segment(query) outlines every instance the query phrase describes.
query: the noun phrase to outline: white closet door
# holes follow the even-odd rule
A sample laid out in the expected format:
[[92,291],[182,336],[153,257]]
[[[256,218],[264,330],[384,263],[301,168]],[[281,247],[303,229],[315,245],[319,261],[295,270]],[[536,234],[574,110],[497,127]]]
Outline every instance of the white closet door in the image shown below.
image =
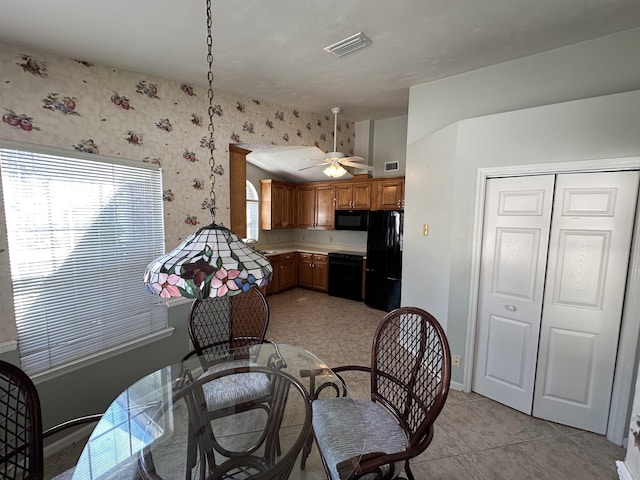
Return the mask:
[[488,179],[486,187],[485,211],[478,312],[474,369],[473,390],[479,393],[518,410],[531,415],[542,304],[554,180],[554,174],[541,176]]
[[549,254],[540,339],[533,411],[534,416],[602,434],[606,433],[607,422],[621,318],[638,185],[638,172],[608,172],[558,175],[557,179],[549,248]]

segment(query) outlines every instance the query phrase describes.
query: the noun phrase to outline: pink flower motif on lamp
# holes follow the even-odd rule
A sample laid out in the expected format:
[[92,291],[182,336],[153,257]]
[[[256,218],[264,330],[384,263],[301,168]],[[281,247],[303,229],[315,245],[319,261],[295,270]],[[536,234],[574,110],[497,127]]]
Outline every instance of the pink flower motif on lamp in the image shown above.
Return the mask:
[[233,291],[237,291],[237,293],[242,293],[235,281],[241,271],[237,270],[231,270],[227,271],[223,266],[215,274],[211,280],[211,296],[221,297],[227,295],[233,295]]
[[179,276],[174,274],[160,273],[158,277],[158,283],[153,283],[153,288],[160,293],[161,298],[180,297],[181,295],[180,291],[176,285],[182,280]]

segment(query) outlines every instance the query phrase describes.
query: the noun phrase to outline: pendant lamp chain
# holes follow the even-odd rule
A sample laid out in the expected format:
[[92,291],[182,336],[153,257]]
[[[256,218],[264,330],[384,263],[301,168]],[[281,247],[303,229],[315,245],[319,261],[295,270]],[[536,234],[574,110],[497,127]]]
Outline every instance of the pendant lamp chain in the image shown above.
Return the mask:
[[214,148],[215,150],[214,137],[214,110],[213,99],[214,95],[213,88],[213,68],[212,37],[212,15],[211,0],[207,0],[206,4],[207,24],[207,53],[208,71],[207,75],[208,81],[208,89],[207,93],[209,102],[208,110],[209,122],[208,129],[210,138],[209,141],[210,156],[209,161],[210,170],[209,177],[211,189],[210,190],[210,211],[213,223],[215,223],[216,206],[215,189],[215,176],[214,171],[215,167]]
[[273,268],[268,259],[261,253],[253,249],[227,228],[215,223],[216,203],[215,193],[214,124],[213,86],[212,19],[211,0],[207,0],[207,42],[209,118],[210,180],[210,208],[212,219],[211,225],[202,227],[182,241],[174,250],[161,256],[150,263],[145,272],[144,281],[150,293],[158,294],[163,298],[178,297],[202,299],[212,297],[222,297],[238,295],[254,287],[261,288],[267,285],[273,275]]

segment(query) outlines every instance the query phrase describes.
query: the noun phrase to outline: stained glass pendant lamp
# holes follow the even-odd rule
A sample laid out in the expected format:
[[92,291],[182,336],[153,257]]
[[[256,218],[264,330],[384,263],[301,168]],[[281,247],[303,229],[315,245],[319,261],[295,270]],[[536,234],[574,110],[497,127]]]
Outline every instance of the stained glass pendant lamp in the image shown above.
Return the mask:
[[220,297],[237,295],[255,286],[263,287],[272,279],[273,269],[267,258],[247,245],[236,235],[227,228],[215,223],[215,206],[214,145],[213,139],[214,125],[212,56],[211,9],[211,0],[207,0],[208,91],[209,105],[208,109],[210,140],[210,208],[213,223],[199,229],[184,240],[177,248],[153,261],[147,267],[144,278],[148,291],[164,298],[176,297],[195,298]]

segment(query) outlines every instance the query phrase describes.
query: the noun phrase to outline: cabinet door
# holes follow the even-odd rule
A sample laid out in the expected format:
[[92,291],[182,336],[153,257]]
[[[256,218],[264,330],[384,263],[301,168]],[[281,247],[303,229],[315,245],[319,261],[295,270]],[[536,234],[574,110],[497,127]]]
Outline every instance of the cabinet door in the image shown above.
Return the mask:
[[298,268],[299,285],[306,288],[313,288],[313,261],[312,259],[313,255],[309,253],[300,253],[299,256],[299,270]]
[[300,186],[296,188],[297,206],[297,226],[300,228],[313,228],[315,225],[315,188],[311,186]]
[[284,197],[283,212],[284,228],[296,228],[295,201],[295,187],[292,185],[284,185]]
[[298,282],[297,253],[288,254],[280,255],[280,268],[281,272],[280,283],[280,290],[284,290],[296,286]]
[[281,275],[280,261],[278,255],[272,255],[268,257],[268,258],[273,268],[272,280],[267,284],[266,289],[266,294],[269,295],[277,293],[280,291],[280,287],[279,287]]
[[352,204],[354,209],[363,209],[367,210],[371,208],[371,183],[367,182],[365,183],[354,183],[352,186]]
[[353,191],[352,184],[342,184],[340,185],[336,185],[335,187],[336,209],[353,209]]
[[260,228],[264,230],[268,230],[288,228],[295,228],[295,186],[284,182],[280,182],[264,178],[261,182],[260,207]]
[[316,219],[314,228],[319,229],[331,230],[334,229],[334,188],[331,184],[324,186],[317,186],[315,199],[316,199],[315,209],[316,213]]
[[326,292],[328,291],[328,257],[325,255],[313,255],[313,266],[312,270],[313,274],[313,288],[319,291]]
[[403,191],[404,184],[404,180],[383,180],[378,182],[378,209],[399,209],[404,208],[404,195]]
[[265,230],[273,230],[272,216],[271,214],[273,201],[272,194],[273,194],[272,181],[267,179],[260,180],[261,185],[260,198],[260,229]]
[[272,189],[272,222],[273,228],[280,229],[285,228],[286,224],[286,209],[285,205],[286,199],[286,190],[284,185],[277,184],[273,184]]

